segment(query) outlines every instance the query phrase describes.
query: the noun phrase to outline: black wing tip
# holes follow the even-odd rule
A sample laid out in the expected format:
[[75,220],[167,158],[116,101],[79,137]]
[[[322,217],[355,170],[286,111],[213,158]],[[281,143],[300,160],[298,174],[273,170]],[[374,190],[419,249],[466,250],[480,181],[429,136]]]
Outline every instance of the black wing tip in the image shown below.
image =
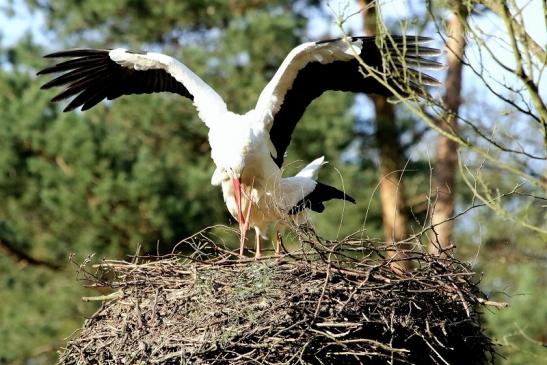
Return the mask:
[[48,59],[53,58],[65,58],[78,57],[98,55],[103,55],[111,51],[111,49],[104,49],[82,48],[76,48],[74,49],[69,49],[55,52],[44,55],[43,57]]
[[318,182],[316,188],[309,194],[301,200],[293,207],[288,211],[288,215],[294,215],[308,209],[321,214],[325,209],[324,202],[334,199],[337,199],[347,201],[356,204],[356,200],[352,197],[334,187]]
[[[388,42],[393,42],[397,44],[401,44],[416,45],[426,44],[431,42],[435,39],[429,36],[415,35],[409,35],[407,34],[403,35],[399,35],[385,34],[383,35],[379,35],[375,36],[375,40],[376,39],[384,40]],[[368,38],[366,37],[353,37],[359,39]]]
[[[96,58],[103,57],[111,51],[111,49],[100,49],[82,48],[77,49],[70,49],[47,54],[42,57],[47,59],[62,58],[71,58],[75,59],[82,58],[87,58],[91,59]],[[66,64],[74,61],[65,61],[45,68],[37,72],[35,76],[39,76],[53,73],[64,72],[77,67],[63,68],[60,67]]]
[[[337,38],[331,38],[320,40],[315,42],[316,45],[319,45],[329,43],[336,42],[340,41],[344,39],[343,37],[339,37]],[[350,36],[346,38],[350,39],[353,42],[360,39],[375,39],[375,36]]]
[[356,200],[352,197],[344,192],[336,188],[318,181],[316,187],[313,191],[322,202],[333,199],[338,199],[348,201],[356,205]]
[[353,204],[356,204],[356,200],[352,197],[349,195],[344,193],[344,198],[343,200],[350,202]]
[[65,90],[60,93],[54,96],[50,101],[50,102],[54,102],[53,103],[61,101],[70,97],[72,95],[65,95],[66,90]]
[[[398,43],[406,41],[410,41],[413,44],[420,43],[418,44],[423,44],[431,42],[435,39],[429,36],[413,35],[393,35],[387,34],[385,35],[359,36],[348,36],[347,38],[354,42],[358,40],[374,40],[383,38],[390,39]],[[315,44],[318,45],[339,41],[345,39],[341,37],[333,38],[316,41]]]
[[55,65],[44,68],[36,73],[37,76],[54,73],[59,72],[56,68],[56,65]]
[[342,40],[342,38],[330,38],[321,40],[315,42],[316,45],[319,45],[334,42]]

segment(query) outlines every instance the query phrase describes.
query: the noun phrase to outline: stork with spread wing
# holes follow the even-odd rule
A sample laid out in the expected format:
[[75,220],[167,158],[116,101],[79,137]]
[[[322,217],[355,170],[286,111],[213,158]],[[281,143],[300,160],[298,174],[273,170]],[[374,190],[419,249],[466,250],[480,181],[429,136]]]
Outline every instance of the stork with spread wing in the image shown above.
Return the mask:
[[[238,220],[241,232],[240,254],[244,249],[246,231],[250,226],[255,228],[258,245],[265,216],[272,216],[270,209],[279,210],[283,196],[264,205],[265,197],[281,191],[284,181],[281,168],[293,131],[308,105],[325,91],[332,90],[360,93],[372,93],[388,96],[396,95],[404,97],[413,92],[423,93],[424,85],[437,85],[438,81],[414,68],[441,68],[441,64],[423,57],[439,55],[438,50],[424,46],[431,39],[423,37],[403,36],[389,36],[382,40],[375,37],[353,37],[304,43],[294,48],[287,56],[273,77],[260,94],[255,108],[242,115],[229,111],[223,99],[207,84],[183,64],[164,54],[149,52],[134,52],[123,49],[75,49],[48,54],[46,58],[67,59],[43,70],[37,74],[61,73],[42,87],[46,89],[62,85],[65,89],[51,100],[58,101],[73,97],[64,110],[70,111],[80,107],[83,112],[105,99],[112,100],[124,95],[160,92],[173,92],[191,100],[195,106],[201,119],[209,129],[211,156],[216,166],[211,183],[215,185],[222,185],[226,204],[231,214]],[[345,198],[327,189],[334,198]],[[284,210],[291,211],[292,207],[285,205]],[[314,188],[324,189],[317,182]],[[260,248],[255,253],[260,256]],[[360,55],[360,62],[355,56]]]

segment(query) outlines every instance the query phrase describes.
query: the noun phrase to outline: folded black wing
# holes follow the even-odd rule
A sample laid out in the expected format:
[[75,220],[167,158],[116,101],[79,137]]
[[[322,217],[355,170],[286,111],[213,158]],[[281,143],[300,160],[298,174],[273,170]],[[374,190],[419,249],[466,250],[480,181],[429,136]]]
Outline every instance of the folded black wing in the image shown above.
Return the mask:
[[325,207],[323,203],[333,199],[338,199],[348,201],[354,204],[356,203],[355,199],[343,192],[331,186],[318,182],[315,189],[305,197],[297,203],[289,210],[288,214],[293,215],[301,212],[307,208],[320,213],[324,211]]

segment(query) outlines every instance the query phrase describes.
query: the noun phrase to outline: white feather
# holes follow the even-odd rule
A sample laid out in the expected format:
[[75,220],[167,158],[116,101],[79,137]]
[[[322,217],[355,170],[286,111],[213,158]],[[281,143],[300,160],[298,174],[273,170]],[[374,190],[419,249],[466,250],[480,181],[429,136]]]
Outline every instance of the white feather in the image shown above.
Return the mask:
[[324,156],[322,156],[314,160],[306,166],[299,172],[298,172],[296,176],[303,177],[316,180],[317,178],[318,172],[322,165],[328,163],[324,161]]
[[125,49],[119,48],[109,52],[110,58],[119,65],[137,70],[162,69],[170,74],[187,89],[194,98],[193,102],[197,109],[200,117],[209,128],[214,124],[222,121],[221,116],[228,111],[225,103],[218,93],[187,67],[172,57],[162,54],[149,52],[145,54],[131,53]]
[[[278,152],[270,136],[273,121],[283,104],[288,91],[292,88],[299,72],[311,62],[326,64],[338,61],[348,61],[361,52],[364,41],[357,39],[349,43],[344,40],[321,42],[308,42],[295,47],[287,56],[271,80],[260,94],[254,109],[243,115],[230,112],[220,95],[183,64],[173,58],[163,54],[149,52],[144,54],[130,52],[121,48],[112,50],[108,53],[111,60],[123,67],[141,71],[162,69],[168,73],[190,93],[201,119],[209,128],[209,141],[211,148],[211,156],[217,167],[211,179],[212,185],[221,185],[227,208],[234,217],[238,216],[232,179],[239,179],[241,184],[243,207],[252,204],[253,208],[250,218],[250,226],[255,227],[258,236],[270,224],[281,220],[286,213],[315,189],[318,171],[325,162],[323,156],[311,162],[294,177],[281,178],[281,169],[272,158],[276,158]],[[438,67],[437,63],[424,60],[417,60],[418,66]],[[433,50],[424,49],[425,54],[432,54]],[[313,77],[323,77],[323,75],[313,75]],[[297,217],[305,216],[304,212]],[[99,54],[105,51],[99,50]]]
[[264,127],[269,130],[273,121],[273,117],[279,110],[283,102],[284,97],[296,78],[299,71],[312,61],[317,61],[323,64],[327,64],[335,61],[351,60],[354,56],[354,50],[358,55],[362,46],[362,40],[355,40],[350,46],[343,40],[333,42],[321,43],[312,42],[304,43],[294,48],[287,56],[273,77],[260,94],[255,108],[258,118],[264,123]]

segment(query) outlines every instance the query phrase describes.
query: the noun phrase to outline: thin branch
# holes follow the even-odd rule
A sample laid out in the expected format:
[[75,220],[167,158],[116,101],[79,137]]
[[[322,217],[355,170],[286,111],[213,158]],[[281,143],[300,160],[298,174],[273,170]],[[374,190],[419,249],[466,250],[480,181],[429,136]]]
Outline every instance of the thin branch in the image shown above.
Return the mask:
[[42,266],[52,270],[57,271],[61,270],[62,266],[58,264],[35,258],[23,251],[16,247],[16,245],[4,239],[0,241],[0,251],[6,255],[11,257],[16,260],[16,261],[35,266]]

